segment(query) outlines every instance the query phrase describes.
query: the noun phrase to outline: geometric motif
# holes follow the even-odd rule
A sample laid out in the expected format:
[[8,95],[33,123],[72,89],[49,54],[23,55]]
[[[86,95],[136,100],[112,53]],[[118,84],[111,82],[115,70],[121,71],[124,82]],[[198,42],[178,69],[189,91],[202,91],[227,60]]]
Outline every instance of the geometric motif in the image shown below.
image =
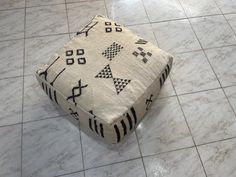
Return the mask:
[[[105,32],[108,33],[112,32],[112,23],[110,22],[105,22]],[[115,31],[118,32],[122,32],[122,28],[119,26],[121,25],[119,25],[115,23],[114,22],[115,27]]]
[[135,41],[135,44],[146,44],[147,42],[147,41],[143,39],[139,39],[136,43]]
[[164,70],[166,72],[163,72],[161,76],[159,82],[160,80],[160,86],[161,88],[164,83],[170,72],[170,68],[168,64],[167,64]]
[[[92,114],[94,119],[92,120],[93,119],[89,118],[89,126],[92,131],[94,131],[94,129],[97,134],[102,136],[103,137],[104,137],[104,133],[103,130],[104,132],[103,128],[103,124],[102,123],[98,123],[96,119],[96,116],[94,115],[92,110],[89,110],[91,111],[87,111]],[[98,130],[99,128],[100,130],[101,131]]]
[[[69,65],[73,65],[74,63],[74,56],[73,58],[74,51],[72,50],[67,50],[65,54],[67,58],[66,59],[66,64]],[[76,51],[76,55],[81,57],[77,58],[77,63],[80,64],[84,64],[86,63],[86,59],[83,57],[80,56],[83,55],[84,55],[84,49],[77,49]]]
[[99,72],[95,77],[96,78],[112,78],[112,74],[109,64],[108,65],[104,67],[104,69]]
[[[119,127],[122,127],[123,131],[123,137],[124,136],[126,135],[128,130],[127,131],[127,126],[124,120],[123,119],[119,122],[121,123],[117,122],[118,123],[114,124],[114,129],[116,134],[117,140],[117,142],[120,142],[121,138],[121,134],[122,130],[119,129]],[[129,125],[129,130],[131,131],[134,126],[135,127],[137,123],[137,118],[135,109],[133,108],[135,107],[132,107],[130,108],[131,116],[130,113],[127,112],[126,118],[127,118]],[[122,126],[117,125],[119,124]],[[133,119],[131,118],[132,116],[133,118]],[[133,127],[133,122],[134,124],[134,125]],[[134,122],[133,121],[134,118]]]
[[[77,104],[75,100],[75,98],[80,96],[82,93],[82,88],[85,88],[89,85],[87,84],[82,86],[81,83],[81,78],[78,82],[78,86],[74,86],[72,89],[72,95],[67,97],[67,100],[72,99],[73,103],[74,101],[75,107]],[[78,90],[78,93],[76,93],[76,90]]]
[[102,54],[103,56],[107,58],[107,59],[111,61],[118,53],[118,51],[119,53],[121,49],[122,49],[124,48],[120,45],[114,42],[113,43],[113,44],[108,47]]
[[116,89],[117,95],[122,91],[131,80],[127,79],[118,78],[114,78],[112,74],[112,71],[109,64],[105,66],[95,77],[96,78],[103,78],[107,79],[108,78],[112,78],[113,80],[114,85]]
[[139,52],[135,51],[134,50],[133,55],[139,58],[145,63],[148,61],[148,57],[149,58],[153,55],[149,52],[145,52],[143,48],[139,47],[138,48]]
[[150,98],[146,99],[146,110],[148,110],[150,105],[151,105],[151,104],[153,100],[152,99],[153,95],[151,93]]
[[84,33],[85,33],[86,38],[88,35],[89,30],[93,28],[98,22],[94,22],[92,21],[84,27],[85,28],[80,31],[76,33],[78,34],[75,35],[78,35]]
[[113,78],[113,81],[118,95],[120,93],[131,80],[118,78]]

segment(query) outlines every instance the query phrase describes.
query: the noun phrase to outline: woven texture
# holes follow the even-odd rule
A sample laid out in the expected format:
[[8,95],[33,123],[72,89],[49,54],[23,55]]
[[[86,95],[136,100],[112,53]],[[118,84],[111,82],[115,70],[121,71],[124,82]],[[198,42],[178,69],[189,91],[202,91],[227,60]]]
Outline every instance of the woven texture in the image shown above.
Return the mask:
[[170,71],[172,64],[173,57],[149,42],[139,37],[124,27],[102,16],[95,16],[84,28],[79,31],[75,37],[56,52],[47,64],[39,68],[36,74],[37,79],[45,92],[53,102],[58,105],[73,117],[77,121],[79,121],[81,129],[88,133],[100,138],[109,143],[118,143],[135,129],[138,124],[143,118],[145,113],[148,109],[154,99],[156,98],[161,87],[164,83]]

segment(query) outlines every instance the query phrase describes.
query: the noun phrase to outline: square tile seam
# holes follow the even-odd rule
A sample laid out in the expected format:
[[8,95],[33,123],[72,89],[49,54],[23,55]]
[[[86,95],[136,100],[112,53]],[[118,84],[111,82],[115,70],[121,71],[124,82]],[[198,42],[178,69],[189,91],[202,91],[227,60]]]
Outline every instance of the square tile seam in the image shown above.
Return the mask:
[[[187,18],[191,28],[198,41],[203,52],[205,57],[206,57],[207,61],[211,68],[217,80],[220,85],[220,89],[221,88],[223,92],[225,97],[226,97],[227,101],[230,106],[233,113],[234,113],[236,119],[236,112],[233,108],[232,104],[231,104],[227,95],[224,90],[224,88],[221,83],[211,63],[207,55],[206,54],[205,50],[206,50],[208,49],[204,49],[197,35],[195,30],[194,29],[190,20],[191,19],[187,17],[186,13],[185,9],[183,7],[182,3],[178,0],[178,1],[181,6],[183,10],[185,15]],[[223,14],[224,19],[230,27],[234,34],[235,37],[236,35],[236,34],[232,27],[230,25],[223,13],[219,7],[215,0],[214,1],[219,9],[220,9],[221,13],[222,16]],[[173,84],[172,79],[170,79],[173,87],[175,91],[176,95],[178,99],[179,102],[179,99],[177,93]],[[181,108],[182,110],[182,107],[180,103]]]
[[23,79],[22,86],[22,108],[21,115],[22,113],[21,122],[21,146],[20,144],[21,149],[20,150],[21,154],[20,157],[21,155],[20,162],[20,176],[23,177],[22,171],[23,167],[22,162],[23,164],[23,124],[24,110],[23,112],[24,108],[24,76],[25,72],[24,74],[25,62],[25,45],[26,47],[25,43],[26,39],[25,40],[26,33],[26,29],[25,31],[26,27],[26,0],[23,2],[25,2],[24,9],[24,33],[23,46],[24,44],[23,49],[23,69],[22,67],[23,71],[23,76],[22,81]]
[[[174,19],[159,21],[154,22],[150,22],[147,12],[146,15],[149,21],[148,23],[141,23],[126,25],[124,25],[125,27],[142,25],[149,24],[151,24],[149,25],[161,23],[168,22],[173,22],[183,20],[188,20],[190,24],[190,22],[189,19],[200,18],[208,17],[213,16],[223,16],[225,20],[236,37],[236,33],[232,27],[229,23],[225,16],[225,15],[232,14],[236,14],[236,13],[219,14],[207,15],[201,16],[189,17]],[[70,31],[69,19],[68,12],[67,3],[63,3],[65,6],[66,15],[67,19],[67,24],[69,31],[67,32],[51,34],[39,35],[35,35],[26,37],[26,35],[25,34],[23,38],[17,38],[2,40],[0,40],[0,42],[4,42],[18,40],[29,39],[41,37],[47,37],[59,35],[66,35],[66,34],[70,35],[77,32],[78,31]],[[105,15],[108,17],[109,17],[107,7],[105,1],[106,0],[97,0],[104,2],[104,5],[106,13]],[[204,48],[207,49],[211,49],[216,48],[225,47],[233,45],[236,45],[236,44],[228,44],[230,45],[226,45],[210,48]],[[24,23],[26,23],[26,12],[24,15]],[[51,5],[42,5],[45,6],[52,6],[57,5],[59,4],[55,4]],[[193,51],[191,50],[192,51],[180,52],[176,52],[179,53],[185,53]],[[16,8],[19,9],[27,9],[27,7],[23,8]],[[158,44],[158,41],[156,35],[154,35],[156,39]],[[24,34],[26,29],[24,25]],[[0,10],[0,12],[3,11],[8,11],[6,10]],[[37,7],[42,7],[40,6],[34,6]],[[13,10],[15,9],[11,9],[9,11]],[[154,31],[152,31],[153,33],[154,34]],[[76,2],[79,3],[81,2]],[[146,8],[145,11],[146,13]]]
[[[216,78],[217,79],[224,94],[235,116],[236,119],[236,114],[226,94],[223,88],[222,89],[222,85],[219,80],[219,79],[216,74],[214,69],[211,64],[200,41],[192,25],[190,20],[187,16],[186,12],[180,0],[178,0],[179,3],[184,12],[184,13],[187,18],[191,28],[198,41],[203,52],[212,70],[213,71]],[[185,114],[184,112],[180,101],[175,88],[172,80],[170,75],[170,80],[172,84],[180,107],[186,123],[189,131],[190,133],[195,147],[201,164],[204,171],[205,176],[207,177],[206,167],[205,169],[205,167],[199,151],[195,141],[189,125]],[[227,22],[229,24],[224,15],[222,14],[224,17],[224,18]],[[218,6],[218,5],[216,6],[220,9]],[[232,28],[231,26],[231,30],[233,30]],[[222,13],[222,11],[220,12]],[[235,33],[234,34],[235,36]]]
[[217,0],[213,0],[219,9],[224,18],[231,29],[235,35],[236,37],[236,30],[235,32],[232,26],[229,22],[227,18],[226,19],[225,15],[216,1]]
[[[65,0],[65,2],[58,3],[48,4],[31,5],[27,6],[27,2],[26,1],[28,0],[23,1],[25,2],[25,6],[24,7],[8,8],[0,9],[0,12],[3,11],[17,10],[27,8],[25,9],[38,7],[49,6],[59,5],[66,4],[70,4],[79,3],[90,2],[89,0],[85,0],[72,2],[67,2],[67,0]],[[103,0],[93,0],[93,2],[98,1],[105,1]]]

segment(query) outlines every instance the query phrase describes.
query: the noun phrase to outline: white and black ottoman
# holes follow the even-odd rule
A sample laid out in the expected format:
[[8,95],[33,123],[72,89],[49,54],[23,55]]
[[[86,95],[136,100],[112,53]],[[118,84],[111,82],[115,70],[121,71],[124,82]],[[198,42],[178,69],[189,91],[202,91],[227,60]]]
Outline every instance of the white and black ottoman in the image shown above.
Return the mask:
[[97,15],[93,18],[83,29],[79,31],[75,37],[56,52],[47,64],[43,66],[35,73],[38,81],[50,99],[58,105],[79,122],[82,130],[97,137],[99,137],[109,143],[113,144],[118,143],[132,132],[143,118],[151,103],[157,96],[170,71],[172,64],[172,56],[154,45],[137,36],[126,28],[102,16]]

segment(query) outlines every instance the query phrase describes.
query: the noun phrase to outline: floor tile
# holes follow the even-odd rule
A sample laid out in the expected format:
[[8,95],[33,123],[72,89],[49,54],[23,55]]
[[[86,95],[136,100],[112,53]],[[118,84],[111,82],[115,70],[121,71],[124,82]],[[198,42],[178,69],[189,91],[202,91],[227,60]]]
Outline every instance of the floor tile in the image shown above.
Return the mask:
[[23,120],[24,122],[28,121],[44,119],[46,118],[59,116],[61,115],[65,115],[66,113],[62,111],[59,107],[53,104],[53,103],[40,86],[35,76],[26,76],[24,80],[24,115]]
[[137,24],[148,23],[149,21],[145,11],[144,7],[142,3],[142,0],[131,0],[133,1],[127,0],[105,0],[108,13],[108,16],[113,19],[119,23],[123,25],[128,25]]
[[160,48],[168,51],[172,53],[184,52],[189,51],[201,49],[200,45],[193,31],[192,30],[188,20],[187,19],[185,20],[180,20],[167,22],[157,23],[152,24],[153,30],[155,34]]
[[226,18],[230,25],[233,29],[236,35],[236,14],[229,14],[224,16],[226,17]]
[[217,14],[221,14],[221,12],[214,0],[181,0],[180,1],[182,4],[186,14],[188,17],[192,17],[201,16]]
[[103,177],[107,176],[112,177],[145,177],[145,173],[142,161],[141,159],[136,159],[138,160],[133,160],[125,162],[115,164],[103,167],[93,169],[85,171],[85,176],[88,177]]
[[23,59],[24,45],[24,41],[22,40],[14,40],[16,41],[12,41],[0,42],[0,51],[1,55],[0,60],[0,78],[12,77],[17,76],[22,76],[23,74]]
[[32,177],[30,176],[39,177],[51,177],[63,174],[74,172],[83,169],[82,161],[82,157],[80,141],[80,136],[79,129],[72,124],[65,118],[54,118],[48,120],[38,121],[24,124],[23,131],[23,157],[22,161],[23,169],[22,173],[24,177]]
[[169,77],[166,79],[166,80],[159,93],[158,98],[162,98],[170,96],[172,96],[176,95],[172,84]]
[[178,149],[180,148],[193,146],[192,138],[189,132],[186,124],[180,107],[176,97],[171,97],[169,98],[165,98],[156,100],[150,108],[149,112],[146,114],[145,118],[136,129],[142,154],[145,155],[150,155],[154,154],[168,151]]
[[202,51],[199,51],[195,52],[179,54],[175,57],[174,62],[171,73],[171,77],[173,82],[173,84],[176,90],[177,94],[180,94],[194,92],[199,91],[216,88],[220,87],[219,83],[208,62],[207,59]]
[[129,26],[127,28],[129,29],[139,36],[148,41],[154,44],[154,45],[158,45],[157,44],[154,33],[153,32],[152,28],[150,24],[145,24],[141,25]]
[[104,1],[95,1],[93,2],[85,2],[77,3],[67,4],[68,16],[69,22],[69,26],[70,32],[76,32],[81,29],[96,15],[102,15],[106,16],[106,11]]
[[65,3],[65,0],[26,0],[26,5],[27,7],[36,6],[45,5],[49,5],[56,4]]
[[210,62],[214,70],[222,85],[223,86],[225,86],[236,85],[236,59],[235,61],[236,53],[236,46],[231,46],[233,47],[227,47],[214,49],[206,50],[205,51]]
[[217,15],[219,16],[210,16],[206,17],[194,18],[190,19],[190,21],[197,36],[203,48],[210,48],[219,47],[227,45],[236,44],[236,37],[225,19],[222,15]]
[[68,31],[67,19],[66,14],[65,4],[62,4],[58,5],[46,6],[27,8],[26,11],[26,37],[35,36],[39,36],[53,34],[63,33],[67,33]]
[[182,18],[186,18],[186,17],[182,8],[178,0],[167,0],[169,1],[163,0],[157,0],[159,1],[153,0],[147,0],[143,1],[148,15],[151,22],[156,22],[161,21],[178,19]]
[[19,78],[12,78],[8,79],[0,80],[0,103],[1,101],[0,108],[0,125],[8,125],[17,123],[21,122],[22,118],[22,96],[23,78],[21,77],[17,77]]
[[77,172],[79,173],[74,173],[67,175],[59,176],[62,177],[84,177],[84,172]]
[[69,35],[67,34],[63,35],[59,35],[42,37],[30,38],[25,40],[25,74],[34,74],[40,65],[47,63],[52,55],[54,54],[56,50],[60,48],[68,41],[69,41]]
[[90,2],[97,1],[101,1],[99,0],[66,0],[67,3],[78,2],[85,2],[86,1]]
[[218,5],[224,14],[225,13],[235,13],[236,11],[236,1],[234,0],[215,0]]
[[211,142],[228,138],[236,136],[236,117],[233,112],[221,88],[220,89],[184,95],[179,97],[181,104],[187,120],[196,144],[201,144]]
[[203,169],[201,165],[200,160],[196,151],[195,148],[188,148],[190,149],[185,149],[177,151],[161,154],[156,156],[146,157],[144,158],[144,162],[148,177],[200,177],[205,177],[205,175]]
[[236,86],[232,86],[234,87],[230,87],[224,88],[224,92],[225,91],[227,98],[228,96],[229,101],[233,108],[236,113]]
[[125,142],[117,147],[113,148],[108,147],[104,144],[100,144],[93,139],[82,132],[81,131],[82,138],[82,142],[84,161],[85,169],[87,169],[93,167],[97,167],[102,165],[106,165],[111,163],[123,161],[135,158],[140,157],[140,154],[137,141],[135,134],[136,133],[133,133],[127,138]]
[[5,177],[19,177],[21,174],[21,125],[12,125],[14,126],[1,127],[0,130],[0,176]]
[[15,39],[24,38],[24,9],[16,9],[18,10],[0,11],[0,27],[1,25],[0,32],[0,40],[4,40]]
[[230,139],[232,140],[223,141],[210,144],[198,147],[199,152],[208,177],[223,177],[221,176],[230,177],[235,177],[236,175],[235,161],[236,153],[236,139]]
[[25,4],[25,0],[1,0],[0,3],[0,10],[9,9],[20,8],[24,8]]

